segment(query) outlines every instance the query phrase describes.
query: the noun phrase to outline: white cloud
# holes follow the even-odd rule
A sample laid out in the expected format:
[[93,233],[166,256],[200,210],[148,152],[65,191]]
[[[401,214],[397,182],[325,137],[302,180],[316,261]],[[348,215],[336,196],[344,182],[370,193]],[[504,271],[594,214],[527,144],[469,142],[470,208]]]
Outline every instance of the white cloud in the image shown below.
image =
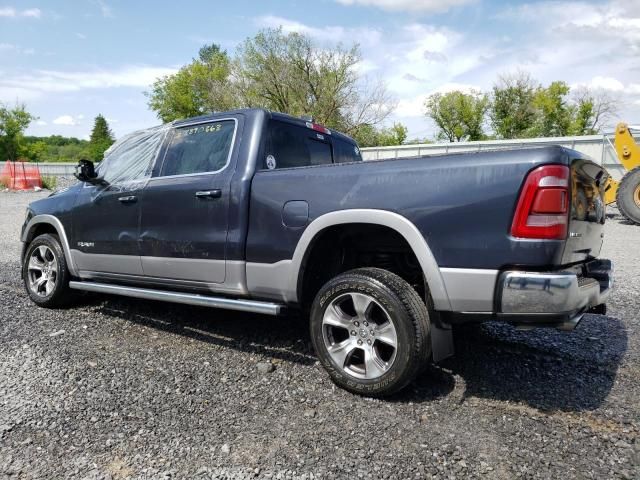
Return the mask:
[[0,52],[3,51],[13,50],[16,49],[16,46],[12,44],[6,43],[0,43]]
[[0,75],[0,100],[30,100],[51,93],[75,92],[85,89],[101,89],[127,87],[133,87],[143,89],[148,87],[159,77],[176,72],[176,68],[142,66],[125,66],[115,70],[71,71],[36,70],[20,75]]
[[102,16],[106,18],[112,18],[114,17],[113,12],[111,8],[105,1],[101,0],[97,0],[96,2],[99,6],[101,11]]
[[281,27],[284,33],[302,33],[314,38],[325,41],[334,42],[352,42],[355,38],[362,45],[370,45],[378,43],[381,39],[382,35],[380,31],[376,29],[363,27],[347,28],[339,26],[312,27],[303,23],[272,15],[267,15],[256,18],[255,21],[260,27],[277,28]]
[[33,8],[29,9],[26,9],[21,12],[21,16],[26,17],[36,18],[40,18],[42,14],[41,10],[37,8]]
[[58,125],[69,126],[73,126],[77,125],[76,120],[70,115],[62,115],[53,120],[53,124]]
[[577,83],[571,85],[571,88],[582,87],[586,87],[592,89],[606,90],[613,92],[621,92],[625,91],[625,85],[619,80],[615,78],[611,77],[595,76],[590,81]]
[[47,124],[47,122],[43,120],[38,120],[34,123],[36,123],[36,125],[41,126],[46,126]]
[[356,5],[369,7],[370,6],[392,11],[427,12],[442,12],[454,7],[470,4],[474,2],[474,0],[386,0],[337,0],[337,2],[347,6]]
[[12,7],[0,7],[0,17],[15,18],[19,17],[32,18],[40,18],[42,14],[41,10],[37,8],[32,8],[21,10],[17,10]]

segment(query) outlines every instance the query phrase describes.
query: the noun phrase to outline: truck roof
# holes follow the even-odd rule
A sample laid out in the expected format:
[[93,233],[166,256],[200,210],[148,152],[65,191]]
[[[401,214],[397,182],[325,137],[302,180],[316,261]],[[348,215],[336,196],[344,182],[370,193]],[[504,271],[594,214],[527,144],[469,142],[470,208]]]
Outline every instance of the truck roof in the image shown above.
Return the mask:
[[[178,126],[188,124],[197,121],[215,120],[221,116],[232,114],[242,114],[248,116],[252,116],[261,112],[266,114],[271,118],[304,127],[307,126],[308,120],[291,115],[261,108],[245,108],[232,110],[216,112],[196,117],[175,121],[174,125]],[[330,131],[332,136],[336,137],[353,144],[356,145],[355,140],[345,134],[333,129],[325,127]]]

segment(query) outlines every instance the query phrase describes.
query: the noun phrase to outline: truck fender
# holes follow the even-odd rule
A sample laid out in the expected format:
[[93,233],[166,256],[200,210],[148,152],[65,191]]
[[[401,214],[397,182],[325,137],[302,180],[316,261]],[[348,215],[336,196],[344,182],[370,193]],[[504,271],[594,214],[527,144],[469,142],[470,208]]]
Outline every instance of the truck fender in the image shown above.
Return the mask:
[[414,224],[404,217],[391,211],[372,209],[351,209],[331,212],[323,215],[312,221],[303,233],[297,245],[291,262],[290,275],[287,291],[296,298],[289,298],[290,301],[298,301],[297,296],[301,270],[306,254],[314,239],[326,228],[343,224],[373,224],[389,227],[403,236],[413,251],[420,264],[429,288],[436,310],[450,311],[451,307],[443,278],[436,261],[423,235]]
[[24,229],[21,240],[24,244],[29,240],[35,227],[40,224],[48,224],[54,227],[58,235],[65,255],[68,268],[72,276],[77,276],[77,271],[73,262],[73,257],[72,257],[68,240],[64,227],[58,218],[52,215],[43,214],[37,215],[32,218]]

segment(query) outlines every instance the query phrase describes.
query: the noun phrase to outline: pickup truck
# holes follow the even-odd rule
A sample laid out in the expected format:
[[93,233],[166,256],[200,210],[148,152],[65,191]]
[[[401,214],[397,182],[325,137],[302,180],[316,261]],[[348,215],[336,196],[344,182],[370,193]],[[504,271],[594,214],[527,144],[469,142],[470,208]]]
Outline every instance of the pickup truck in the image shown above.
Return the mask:
[[57,307],[70,301],[78,290],[274,315],[293,311],[309,318],[311,339],[320,361],[336,384],[350,391],[371,396],[390,395],[408,385],[429,361],[437,362],[453,353],[452,326],[457,323],[499,320],[524,328],[545,326],[572,330],[587,311],[604,313],[604,303],[612,287],[612,262],[597,258],[604,238],[606,170],[576,151],[556,146],[363,162],[358,145],[347,136],[307,120],[260,109],[244,109],[185,120],[128,135],[114,144],[97,167],[83,159],[77,169],[78,184],[29,205],[22,230],[22,274],[29,297],[41,307]]

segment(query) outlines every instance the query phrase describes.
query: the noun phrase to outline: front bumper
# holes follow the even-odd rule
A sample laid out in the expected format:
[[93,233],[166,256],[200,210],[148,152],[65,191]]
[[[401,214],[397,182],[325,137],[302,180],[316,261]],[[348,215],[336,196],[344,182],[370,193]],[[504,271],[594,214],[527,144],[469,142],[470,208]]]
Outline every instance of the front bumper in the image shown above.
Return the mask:
[[498,280],[497,305],[498,316],[517,324],[534,326],[540,324],[569,329],[575,327],[585,312],[605,302],[613,286],[613,263],[609,260],[595,260],[588,263],[558,271],[542,272],[517,271],[513,270],[502,272]]

